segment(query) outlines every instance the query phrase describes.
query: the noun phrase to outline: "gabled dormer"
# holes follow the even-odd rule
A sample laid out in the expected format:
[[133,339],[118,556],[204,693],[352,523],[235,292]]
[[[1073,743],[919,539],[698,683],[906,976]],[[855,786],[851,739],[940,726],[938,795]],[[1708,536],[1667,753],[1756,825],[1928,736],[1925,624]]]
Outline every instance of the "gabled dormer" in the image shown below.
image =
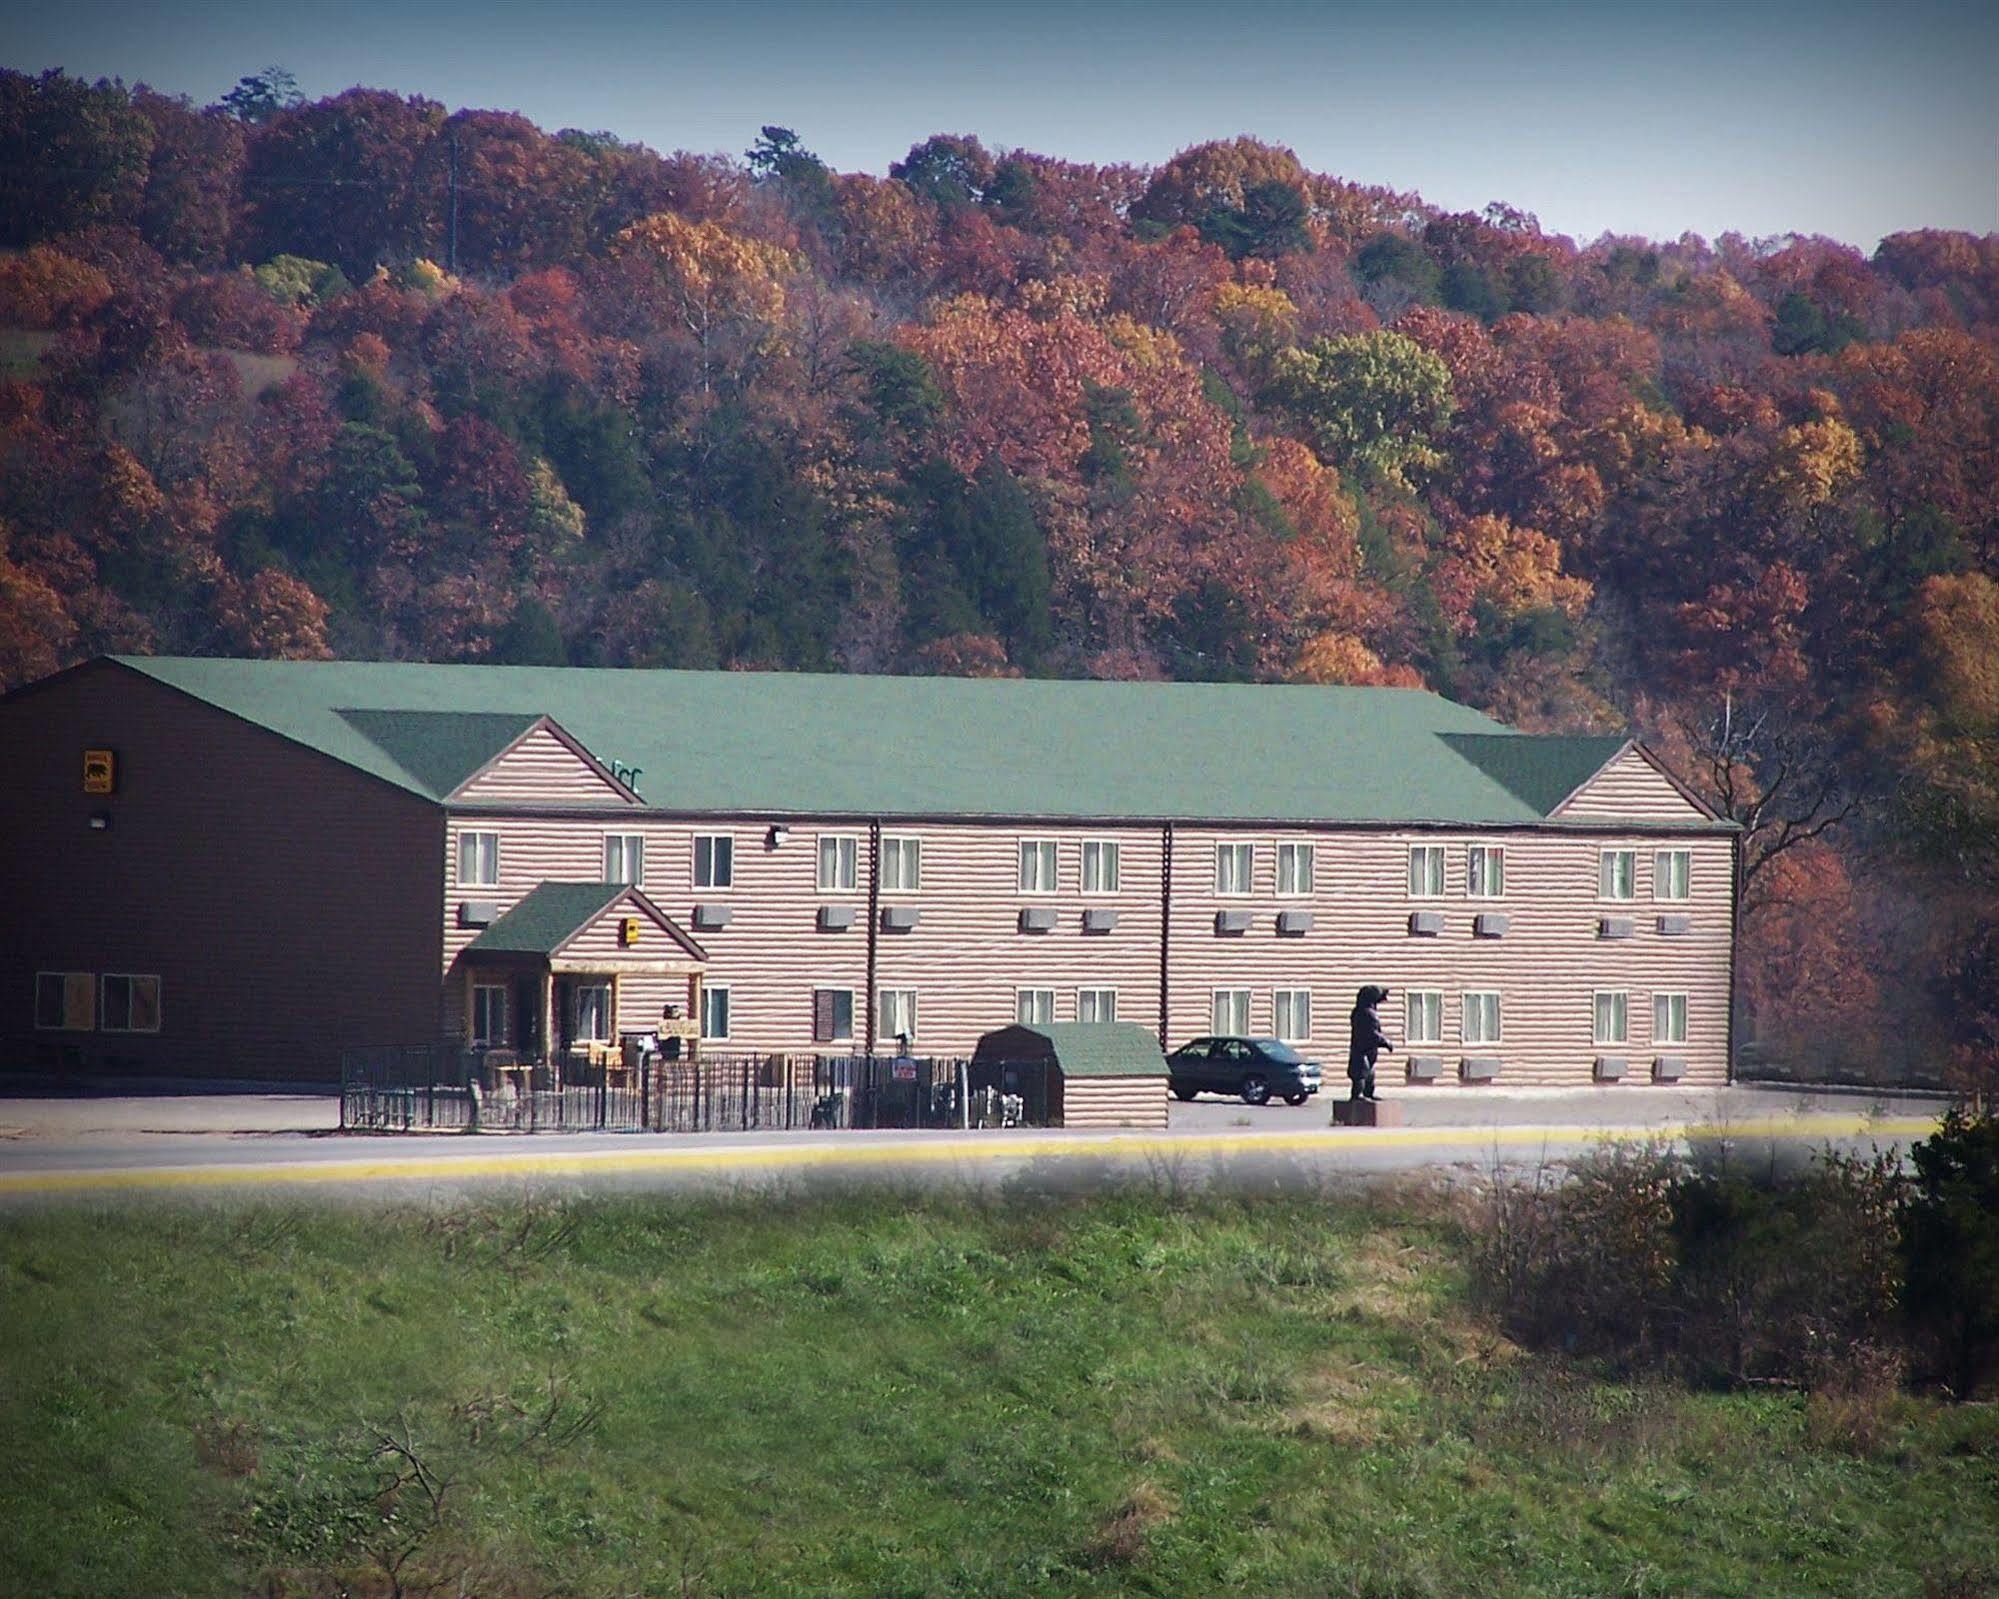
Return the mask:
[[1550,811],[1550,818],[1575,821],[1610,820],[1637,820],[1667,822],[1717,821],[1718,815],[1676,779],[1641,744],[1628,740],[1619,751]]
[[633,788],[595,758],[582,744],[548,716],[526,713],[345,709],[339,715],[426,792],[441,801],[481,804],[583,805],[625,808],[643,803]]

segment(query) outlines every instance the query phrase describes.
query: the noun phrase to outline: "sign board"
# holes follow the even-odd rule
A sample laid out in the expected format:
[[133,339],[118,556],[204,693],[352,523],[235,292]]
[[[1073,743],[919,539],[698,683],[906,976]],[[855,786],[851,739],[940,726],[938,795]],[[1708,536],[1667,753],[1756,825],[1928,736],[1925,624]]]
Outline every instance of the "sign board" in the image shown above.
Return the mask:
[[116,767],[115,753],[108,749],[85,749],[83,761],[83,793],[97,795],[108,795],[115,791]]
[[915,1082],[918,1077],[917,1062],[905,1058],[892,1061],[891,1072],[893,1080]]
[[634,947],[640,942],[641,930],[641,919],[636,917],[625,917],[620,919],[618,940],[621,947]]

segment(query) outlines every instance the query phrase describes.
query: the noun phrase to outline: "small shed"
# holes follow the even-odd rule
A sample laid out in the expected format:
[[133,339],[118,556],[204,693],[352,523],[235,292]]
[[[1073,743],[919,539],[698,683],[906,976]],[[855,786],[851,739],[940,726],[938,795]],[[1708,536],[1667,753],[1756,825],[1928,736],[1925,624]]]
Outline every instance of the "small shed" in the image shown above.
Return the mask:
[[1026,1098],[1044,1103],[1046,1125],[1069,1127],[1166,1129],[1168,1118],[1167,1067],[1153,1034],[1132,1023],[1017,1025],[986,1033],[977,1044],[970,1075],[974,1088],[989,1082],[1004,1089],[1007,1077],[1029,1090]]

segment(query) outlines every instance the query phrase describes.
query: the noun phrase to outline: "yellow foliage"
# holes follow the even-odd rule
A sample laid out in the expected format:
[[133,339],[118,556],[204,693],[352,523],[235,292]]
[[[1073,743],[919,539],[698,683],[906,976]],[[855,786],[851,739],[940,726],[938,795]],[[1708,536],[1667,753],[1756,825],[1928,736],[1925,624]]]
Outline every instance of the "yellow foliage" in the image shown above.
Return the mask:
[[1292,672],[1293,681],[1321,684],[1421,688],[1421,676],[1407,665],[1388,666],[1367,644],[1349,634],[1329,630],[1312,637],[1301,648]]
[[704,339],[720,325],[731,322],[775,323],[787,304],[785,282],[797,269],[796,257],[777,246],[741,236],[712,221],[689,221],[672,213],[658,213],[633,224],[621,232],[612,245],[615,255],[643,257],[651,266],[678,320],[694,336]]
[[1860,474],[1863,463],[1862,445],[1851,427],[1837,417],[1823,417],[1783,429],[1766,460],[1765,487],[1772,497],[1805,510],[1823,506]]
[[1540,610],[1554,610],[1573,618],[1580,616],[1594,592],[1587,580],[1562,574],[1560,546],[1545,534],[1531,528],[1516,526],[1503,517],[1487,515],[1468,519],[1452,528],[1436,575],[1435,588],[1444,612],[1461,632],[1471,629],[1479,601],[1507,616]]
[[1100,274],[1058,274],[1046,279],[1038,279],[1021,284],[1015,292],[1016,304],[1030,315],[1045,320],[1064,315],[1093,318],[1101,314],[1109,299],[1109,281]]
[[1976,571],[1928,578],[1918,592],[1915,609],[1924,654],[1933,676],[1936,707],[1948,721],[1968,731],[1999,734],[1999,583]]
[[1296,343],[1299,330],[1299,311],[1289,296],[1281,289],[1244,283],[1225,283],[1217,290],[1213,310],[1221,328],[1225,347],[1236,360],[1253,369],[1261,369],[1278,351]]

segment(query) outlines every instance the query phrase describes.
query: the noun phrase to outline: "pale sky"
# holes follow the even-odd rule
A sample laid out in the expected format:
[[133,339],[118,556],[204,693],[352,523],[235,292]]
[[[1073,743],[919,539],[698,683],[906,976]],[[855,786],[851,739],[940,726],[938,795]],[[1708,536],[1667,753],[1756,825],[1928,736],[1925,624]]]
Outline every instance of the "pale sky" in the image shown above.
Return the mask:
[[1883,233],[1925,226],[1999,232],[1999,4],[1950,1],[1625,7],[1615,3],[1361,3],[1020,0],[993,6],[779,0],[757,5],[442,3],[129,0],[0,1],[0,65],[120,78],[209,103],[246,72],[280,63],[313,98],[361,83],[469,106],[520,111],[547,129],[603,129],[659,148],[742,153],[764,122],[788,125],[835,168],[880,172],[926,135],[951,131],[1080,161],[1157,164],[1191,143],[1245,132],[1294,147],[1308,167],[1470,210],[1501,199],[1584,241],[1604,231],[1650,235],[1822,233],[1871,249]]

